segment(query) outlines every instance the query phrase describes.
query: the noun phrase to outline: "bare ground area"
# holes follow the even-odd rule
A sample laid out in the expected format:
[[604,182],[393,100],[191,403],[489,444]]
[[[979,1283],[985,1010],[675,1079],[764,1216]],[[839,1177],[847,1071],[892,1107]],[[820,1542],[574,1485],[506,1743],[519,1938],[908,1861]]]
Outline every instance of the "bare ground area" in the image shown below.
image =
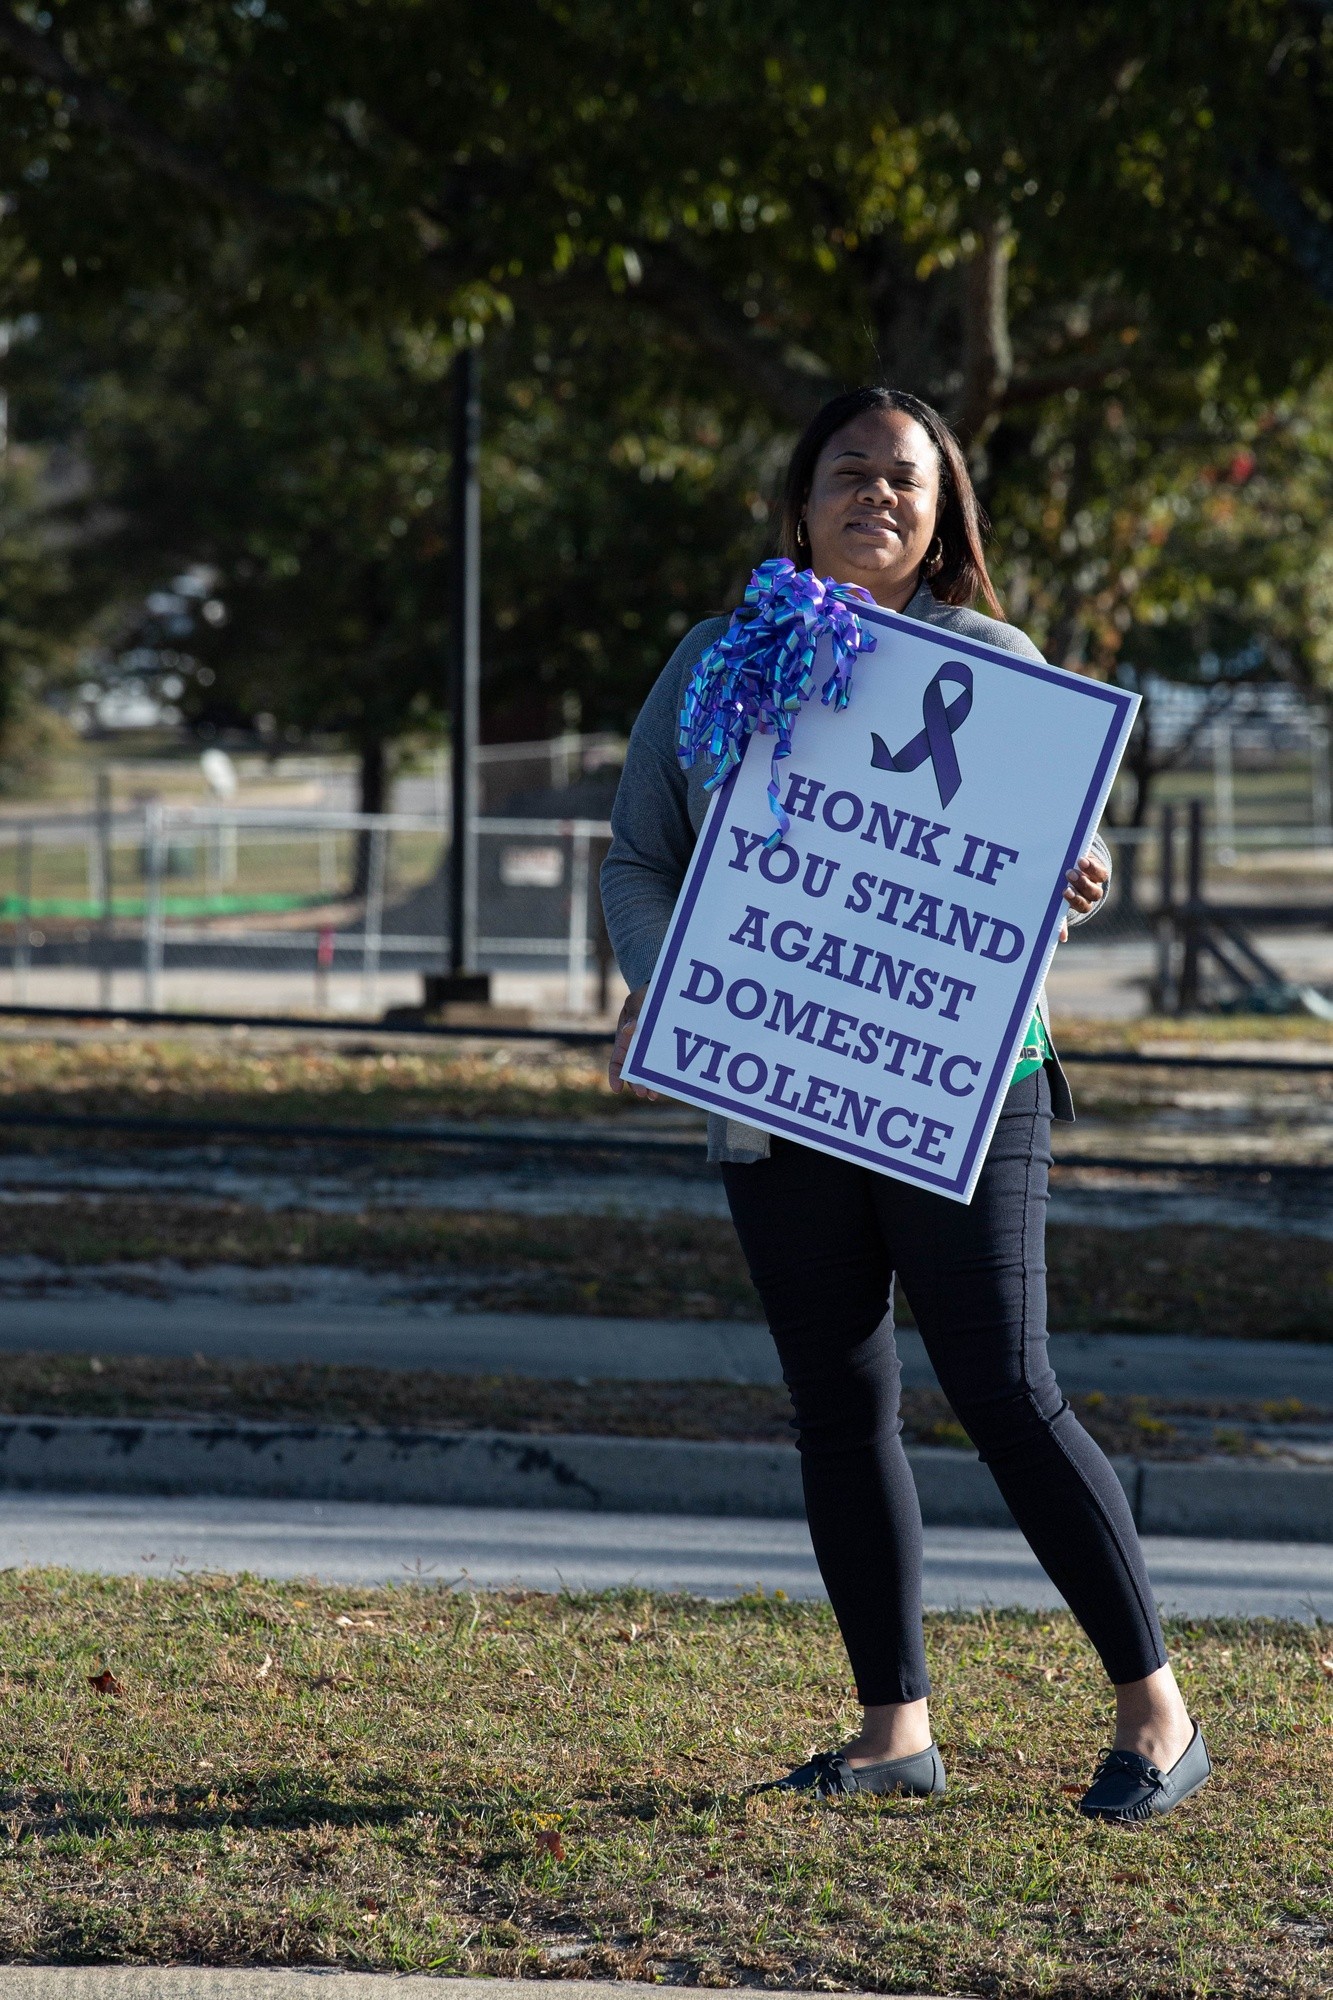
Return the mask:
[[[40,1259],[52,1274],[142,1264],[146,1283],[168,1284],[169,1272],[153,1278],[153,1265],[196,1267],[229,1262],[277,1274],[307,1265],[340,1266],[438,1281],[456,1307],[662,1318],[754,1320],[763,1317],[729,1220],[675,1213],[653,1217],[367,1208],[347,1213],[266,1209],[249,1204],[67,1194],[58,1199],[8,1200],[0,1208],[0,1257]],[[1048,1233],[1049,1324],[1067,1330],[1179,1332],[1212,1336],[1322,1341],[1333,1338],[1333,1244],[1316,1238],[1253,1230],[1165,1224],[1143,1230],[1053,1226]],[[900,1318],[911,1324],[910,1301],[899,1299]],[[38,1289],[44,1279],[34,1271],[22,1283]]]
[[[435,1430],[491,1429],[548,1434],[587,1434],[779,1443],[791,1441],[789,1399],[783,1386],[683,1381],[569,1381],[318,1364],[278,1365],[115,1355],[0,1354],[0,1414],[292,1422]],[[1288,1397],[1266,1403],[1113,1395],[1095,1391],[1070,1398],[1086,1427],[1109,1453],[1165,1459],[1284,1450],[1284,1434],[1297,1441],[1333,1427],[1333,1414]],[[969,1441],[939,1390],[911,1387],[902,1392],[904,1431],[909,1443],[966,1447]]]

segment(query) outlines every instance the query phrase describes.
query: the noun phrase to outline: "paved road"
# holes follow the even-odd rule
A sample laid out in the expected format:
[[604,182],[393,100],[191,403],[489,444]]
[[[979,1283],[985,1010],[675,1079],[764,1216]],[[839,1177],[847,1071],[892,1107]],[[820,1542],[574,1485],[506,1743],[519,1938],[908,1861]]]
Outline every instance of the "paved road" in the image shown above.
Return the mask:
[[[139,1285],[150,1276],[167,1296],[139,1297],[87,1278],[31,1296],[19,1288],[32,1279],[31,1260],[2,1259],[0,1276],[10,1296],[0,1296],[0,1350],[193,1355],[278,1362],[309,1360],[564,1379],[595,1378],[777,1382],[781,1373],[765,1327],[738,1322],[665,1321],[452,1311],[440,1300],[418,1297],[406,1281],[343,1270],[256,1273],[227,1267],[188,1272],[165,1266],[129,1273]],[[1056,1334],[1050,1345],[1064,1389],[1260,1400],[1292,1396],[1333,1408],[1333,1344],[1196,1340],[1188,1336]],[[918,1334],[905,1328],[898,1336],[906,1386],[928,1386],[935,1381]]]
[[[761,1587],[801,1598],[822,1594],[804,1523],[784,1521],[254,1500],[0,1493],[0,1565],[53,1564],[117,1574],[160,1574],[199,1569],[372,1585],[406,1580],[596,1590],[631,1584],[722,1597]],[[1144,1545],[1162,1606],[1178,1614],[1333,1618],[1333,1546],[1147,1538]],[[926,1600],[936,1608],[1019,1605],[1040,1609],[1061,1602],[1016,1532],[1003,1530],[927,1529]]]

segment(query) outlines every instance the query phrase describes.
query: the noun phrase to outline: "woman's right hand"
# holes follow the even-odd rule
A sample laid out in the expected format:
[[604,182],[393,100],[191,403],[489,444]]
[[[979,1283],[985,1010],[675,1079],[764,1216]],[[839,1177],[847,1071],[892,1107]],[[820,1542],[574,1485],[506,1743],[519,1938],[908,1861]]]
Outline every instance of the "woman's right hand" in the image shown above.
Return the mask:
[[659,1101],[658,1094],[623,1078],[622,1073],[647,989],[643,986],[629,993],[622,1006],[608,1068],[609,1087],[616,1095],[627,1089],[637,1097],[654,1102]]

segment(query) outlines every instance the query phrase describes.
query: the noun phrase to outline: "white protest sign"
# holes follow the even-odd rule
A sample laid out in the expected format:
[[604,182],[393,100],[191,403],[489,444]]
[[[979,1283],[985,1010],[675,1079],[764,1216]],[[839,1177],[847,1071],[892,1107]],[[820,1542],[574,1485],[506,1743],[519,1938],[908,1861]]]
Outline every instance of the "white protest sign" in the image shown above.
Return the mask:
[[[1061,928],[1065,879],[1096,829],[1139,703],[1132,694],[878,609],[856,606],[877,647],[856,660],[849,705],[838,711],[813,696],[794,722],[791,757],[778,765],[781,802],[792,824],[778,847],[763,847],[775,824],[766,793],[773,738],[752,735],[740,766],[709,808],[640,1017],[624,1074],[638,1084],[967,1203],[970,1199]],[[827,639],[816,662],[815,687],[827,679]]]

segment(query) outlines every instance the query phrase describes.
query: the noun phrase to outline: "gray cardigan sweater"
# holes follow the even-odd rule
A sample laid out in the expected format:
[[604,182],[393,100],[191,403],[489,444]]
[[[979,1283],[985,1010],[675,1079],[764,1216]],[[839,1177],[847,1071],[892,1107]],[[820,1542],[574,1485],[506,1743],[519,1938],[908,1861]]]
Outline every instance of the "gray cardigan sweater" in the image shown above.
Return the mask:
[[[711,796],[703,789],[710,770],[698,761],[687,774],[677,758],[678,720],[688,680],[704,651],[727,627],[728,620],[716,618],[701,622],[685,635],[655,684],[633,728],[611,818],[613,839],[599,878],[608,933],[622,974],[632,991],[649,981]],[[967,609],[939,603],[924,584],[905,608],[906,615],[1034,660],[1042,656],[1020,629]],[[742,1162],[768,1157],[768,1134],[737,1121],[709,1115],[709,1159]],[[1064,1073],[1053,1053],[1047,1065],[1055,1117],[1072,1121],[1072,1099]],[[1109,867],[1110,854],[1098,837],[1093,848]],[[1045,992],[1037,1004],[1046,1020]],[[1070,924],[1084,920],[1070,910]]]

